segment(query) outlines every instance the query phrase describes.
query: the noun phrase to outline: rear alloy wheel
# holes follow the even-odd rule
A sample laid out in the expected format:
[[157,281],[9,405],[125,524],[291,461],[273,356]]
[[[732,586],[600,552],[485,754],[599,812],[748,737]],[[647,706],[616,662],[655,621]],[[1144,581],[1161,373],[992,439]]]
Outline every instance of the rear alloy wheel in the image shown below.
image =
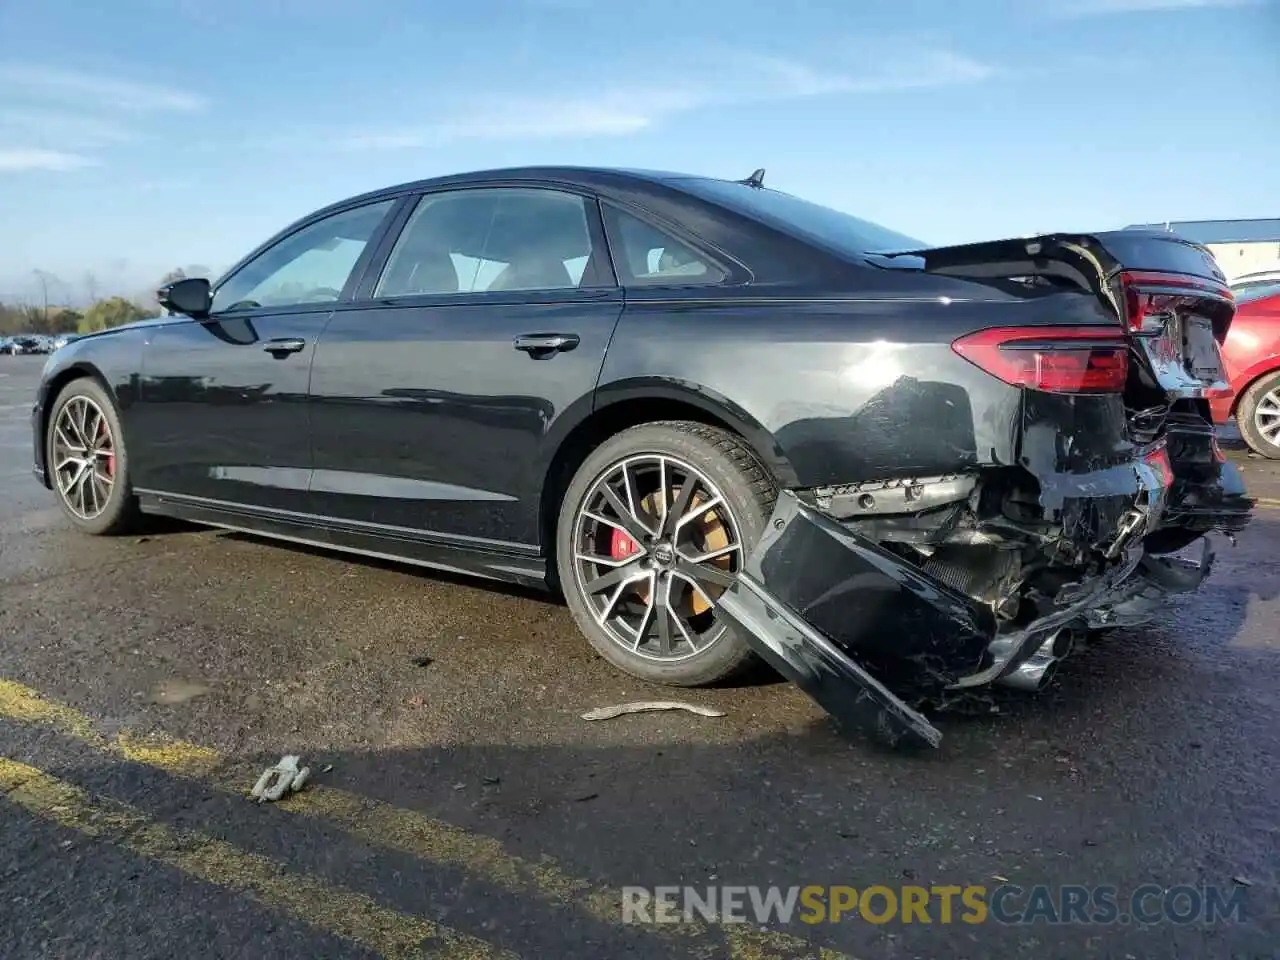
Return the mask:
[[119,420],[109,394],[95,381],[85,378],[70,382],[57,397],[49,418],[46,439],[46,467],[51,484],[64,511],[80,531],[96,535],[124,533],[135,525],[138,515],[136,502],[129,487],[127,464]]
[[715,602],[732,583],[762,531],[777,493],[771,478],[747,446],[731,433],[694,422],[644,424],[611,438],[587,459],[567,490],[557,533],[558,575],[574,618],[597,651],[624,671],[645,680],[681,686],[705,685],[726,678],[754,660],[748,645],[717,616]]
[[1237,420],[1242,437],[1253,451],[1268,459],[1280,459],[1280,372],[1258,379],[1244,394],[1238,407]]

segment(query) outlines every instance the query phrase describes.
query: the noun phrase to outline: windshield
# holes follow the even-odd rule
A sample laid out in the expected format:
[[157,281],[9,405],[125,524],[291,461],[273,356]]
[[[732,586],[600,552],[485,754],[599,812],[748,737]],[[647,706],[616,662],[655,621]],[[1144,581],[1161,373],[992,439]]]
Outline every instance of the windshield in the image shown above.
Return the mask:
[[682,190],[793,234],[800,235],[841,252],[858,253],[891,252],[926,248],[929,244],[866,220],[779,191],[709,178],[679,178],[673,182]]
[[1237,304],[1247,303],[1255,300],[1262,299],[1280,293],[1280,278],[1269,280],[1262,280],[1249,282],[1232,287]]

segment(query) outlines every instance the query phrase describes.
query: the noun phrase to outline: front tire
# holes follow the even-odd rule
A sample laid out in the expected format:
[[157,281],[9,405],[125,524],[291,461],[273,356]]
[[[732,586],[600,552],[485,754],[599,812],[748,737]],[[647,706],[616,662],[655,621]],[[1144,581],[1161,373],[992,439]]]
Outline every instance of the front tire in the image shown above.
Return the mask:
[[1249,447],[1259,455],[1269,459],[1280,459],[1280,371],[1261,378],[1246,390],[1240,401],[1237,416],[1237,422],[1243,438]]
[[119,417],[110,394],[94,379],[82,378],[68,383],[57,396],[49,416],[45,439],[46,465],[51,484],[63,511],[79,531],[93,535],[118,535],[136,529],[140,514],[130,483],[128,460]]
[[695,422],[673,421],[640,425],[618,433],[589,454],[565,492],[557,527],[556,548],[558,577],[574,620],[597,652],[626,673],[646,681],[685,687],[717,683],[745,670],[755,659],[748,644],[716,615],[715,601],[738,573],[763,532],[777,496],[776,482],[752,450],[733,433]]

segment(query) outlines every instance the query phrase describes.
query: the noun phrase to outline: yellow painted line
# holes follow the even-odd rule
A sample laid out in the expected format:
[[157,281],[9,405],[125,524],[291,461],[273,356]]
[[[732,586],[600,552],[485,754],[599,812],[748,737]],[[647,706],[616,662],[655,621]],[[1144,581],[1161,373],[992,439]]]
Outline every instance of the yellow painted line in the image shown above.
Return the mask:
[[216,838],[192,832],[181,832],[150,819],[136,809],[120,803],[92,800],[82,789],[24,764],[0,757],[0,795],[39,818],[116,845],[201,880],[243,894],[279,912],[289,914],[316,929],[359,944],[391,960],[402,958],[440,958],[444,960],[495,960],[516,956],[427,920],[385,909],[365,895],[327,885],[306,875],[289,871],[283,863],[240,849]]
[[[452,867],[508,893],[534,897],[563,908],[580,910],[605,924],[622,925],[621,892],[602,888],[568,874],[549,856],[533,861],[510,853],[500,841],[414,811],[312,781],[303,791],[274,804],[279,810],[332,822],[369,845],[409,855],[421,861]],[[246,780],[255,779],[260,771],[237,771],[220,753],[201,746],[170,738],[135,738],[125,733],[111,739],[98,734],[92,719],[67,706],[52,701],[23,685],[0,678],[0,717],[51,726],[63,734],[99,749],[178,776],[204,779],[216,770],[221,776],[211,786],[242,795],[248,792],[226,785],[242,772]],[[642,928],[656,936],[704,936],[716,928],[729,943],[731,960],[782,960],[817,956],[822,960],[843,960],[841,953],[815,950],[807,941],[783,933],[762,931],[747,924],[727,923],[713,927],[696,922]]]
[[8,719],[23,722],[45,724],[56,728],[62,733],[95,746],[101,746],[105,741],[97,732],[91,719],[69,707],[45,699],[29,688],[0,677],[0,715]]
[[1280,499],[1263,497],[1255,498],[1255,503],[1259,505],[1271,508],[1280,508]]

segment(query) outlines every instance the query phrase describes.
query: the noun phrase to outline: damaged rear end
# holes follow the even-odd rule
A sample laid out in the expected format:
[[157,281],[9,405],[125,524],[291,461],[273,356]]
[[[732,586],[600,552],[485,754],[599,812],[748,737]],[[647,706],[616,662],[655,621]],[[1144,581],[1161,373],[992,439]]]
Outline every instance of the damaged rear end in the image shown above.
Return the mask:
[[782,493],[767,531],[718,606],[762,656],[838,718],[870,728],[884,740],[913,739],[937,746],[941,736],[922,711],[994,683],[1038,690],[1086,631],[1143,623],[1169,594],[1195,592],[1210,571],[1213,555],[1207,533],[1237,534],[1249,521],[1252,508],[1236,468],[1221,454],[1211,422],[1207,399],[1227,387],[1219,349],[1235,313],[1231,294],[1208,250],[1168,234],[1126,231],[1088,236],[1049,236],[919,251],[883,258],[885,267],[959,279],[1000,292],[999,322],[962,331],[950,344],[952,380],[965,379],[975,414],[1002,438],[972,469],[943,475],[914,475],[906,467],[886,477]]

